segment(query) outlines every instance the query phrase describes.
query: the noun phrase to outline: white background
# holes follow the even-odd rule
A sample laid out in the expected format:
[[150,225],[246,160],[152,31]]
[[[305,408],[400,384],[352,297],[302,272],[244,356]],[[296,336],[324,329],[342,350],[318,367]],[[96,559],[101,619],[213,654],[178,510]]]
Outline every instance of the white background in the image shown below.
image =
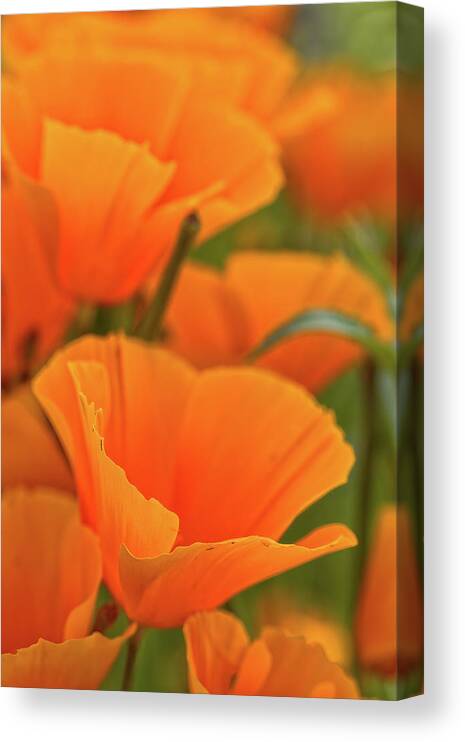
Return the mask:
[[[426,560],[426,692],[424,697],[398,703],[226,698],[193,696],[0,689],[0,721],[5,740],[25,739],[70,742],[100,739],[111,742],[145,740],[166,742],[208,740],[248,742],[253,739],[288,740],[297,736],[307,740],[401,740],[416,741],[463,738],[465,711],[465,434],[465,144],[465,0],[424,0],[426,35],[426,335]],[[46,1],[0,0],[0,12],[36,12],[44,10],[84,10],[215,5],[219,2],[138,1],[133,4],[115,0],[50,0]]]

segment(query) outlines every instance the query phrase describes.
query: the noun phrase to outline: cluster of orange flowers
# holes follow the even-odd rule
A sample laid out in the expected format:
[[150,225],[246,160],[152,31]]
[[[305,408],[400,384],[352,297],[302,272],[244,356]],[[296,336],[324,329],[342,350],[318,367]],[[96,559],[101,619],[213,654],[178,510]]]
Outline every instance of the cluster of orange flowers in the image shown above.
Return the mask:
[[[348,481],[355,454],[333,416],[312,396],[365,355],[355,340],[322,332],[291,337],[247,364],[247,355],[278,325],[305,309],[331,309],[363,322],[383,343],[393,339],[394,325],[380,288],[344,256],[305,253],[241,251],[231,256],[223,273],[194,262],[184,262],[166,309],[161,336],[140,339],[135,328],[98,337],[89,333],[97,309],[111,314],[132,304],[136,319],[146,312],[169,267],[186,218],[195,213],[200,223],[199,243],[274,200],[286,181],[296,197],[326,219],[368,208],[392,220],[395,210],[395,152],[394,79],[386,80],[382,88],[338,74],[300,83],[299,58],[279,36],[289,22],[291,9],[231,10],[11,17],[4,27],[2,243],[3,259],[3,406],[2,670],[4,686],[98,688],[125,643],[136,647],[143,627],[183,627],[191,692],[359,698],[340,633],[313,616],[309,630],[295,614],[264,619],[260,637],[251,639],[237,616],[218,608],[251,585],[358,543],[353,531],[339,522],[320,527],[295,544],[279,541],[295,518],[328,492]],[[357,617],[357,646],[364,665],[395,674],[399,661],[414,665],[422,653],[418,635],[421,599],[410,600],[414,613],[397,622],[396,538],[405,534],[406,590],[411,596],[418,583],[407,518],[390,510],[382,516]],[[105,636],[95,604],[102,579],[131,624],[120,636]],[[375,97],[378,119],[361,160],[356,133]],[[379,573],[392,594],[379,596]]]

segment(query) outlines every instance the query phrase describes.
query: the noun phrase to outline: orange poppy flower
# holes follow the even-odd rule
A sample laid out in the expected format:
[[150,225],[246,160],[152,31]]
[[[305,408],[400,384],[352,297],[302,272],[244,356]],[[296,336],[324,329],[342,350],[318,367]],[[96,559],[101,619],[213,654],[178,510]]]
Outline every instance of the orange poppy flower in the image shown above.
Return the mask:
[[58,345],[72,316],[72,304],[57,287],[51,265],[58,241],[57,218],[53,201],[46,190],[21,174],[9,164],[4,166],[2,179],[2,378],[7,381],[26,375]]
[[232,615],[222,611],[200,613],[190,617],[184,626],[184,634],[186,643],[190,690],[194,693],[329,698],[360,698],[355,681],[336,664],[329,661],[320,645],[308,643],[303,637],[293,637],[280,630],[271,628],[265,629],[257,640],[250,641],[242,622]]
[[180,625],[193,612],[215,608],[246,587],[328,553],[354,545],[357,541],[349,529],[337,523],[317,529],[297,544],[278,544],[278,540],[295,517],[328,491],[346,481],[355,456],[331,416],[300,388],[267,372],[254,369],[215,369],[200,373],[169,352],[120,336],[86,337],[59,352],[35,380],[34,389],[62,441],[74,470],[83,519],[98,533],[102,547],[105,579],[116,598],[123,603],[129,616],[143,624],[163,627]]
[[421,661],[423,650],[423,605],[419,574],[409,513],[405,506],[387,505],[382,509],[378,518],[360,590],[356,622],[356,641],[360,664],[367,669],[387,675],[395,675],[414,669]]
[[214,92],[233,101],[237,105],[262,120],[268,120],[278,111],[283,100],[297,77],[298,69],[297,57],[289,47],[267,33],[231,18],[224,18],[214,9],[181,9],[151,15],[149,26],[141,17],[139,26],[146,26],[133,40],[139,45],[143,36],[151,49],[159,49],[165,52],[189,55],[191,59],[208,61],[216,66],[218,79],[222,86],[216,85]]
[[110,639],[98,633],[88,634],[97,591],[100,583],[101,565],[98,541],[94,534],[80,523],[77,506],[73,500],[59,492],[43,488],[35,491],[11,490],[4,495],[2,502],[2,652],[2,682],[3,686],[84,689],[97,689],[115,659],[122,644],[135,628],[131,628],[118,638]]
[[350,633],[343,626],[326,616],[308,608],[300,607],[292,597],[282,591],[276,591],[264,596],[259,602],[259,625],[271,626],[281,630],[290,635],[303,637],[307,643],[320,645],[330,661],[334,662],[343,667],[349,667],[352,658]]
[[[251,252],[234,254],[231,258],[223,275],[199,265],[189,264],[184,267],[167,314],[167,345],[201,368],[221,363],[237,363],[279,325],[306,309],[335,309],[371,326],[381,340],[392,338],[393,327],[383,295],[373,282],[341,255],[326,257],[308,254]],[[264,354],[256,363],[260,366],[269,368],[302,384],[312,391],[317,391],[363,357],[363,351],[354,341],[324,333],[308,333],[290,338]]]
[[289,5],[275,5],[269,6],[261,5],[259,6],[229,6],[211,9],[214,15],[223,15],[229,18],[238,19],[242,20],[256,27],[278,35],[284,35],[289,29],[296,10],[295,6]]
[[74,490],[73,478],[60,445],[41,408],[33,394],[29,385],[22,385],[9,395],[4,395],[2,402],[2,490],[18,486],[33,487],[46,486],[70,492]]
[[179,10],[119,13],[84,13],[52,15],[19,16],[7,22],[5,30],[6,58],[10,60],[14,69],[20,69],[25,58],[32,53],[51,51],[61,56],[65,51],[76,50],[87,53],[114,48],[126,53],[132,50],[161,55],[175,65],[182,59],[194,74],[197,95],[230,101],[262,120],[269,120],[277,111],[297,76],[298,66],[296,55],[290,48],[274,37],[246,23],[222,17],[224,9],[183,9]]
[[389,220],[395,220],[397,195],[397,157],[396,122],[397,88],[395,76],[387,75],[375,79],[359,77],[345,71],[328,71],[315,71],[310,81],[291,99],[276,126],[276,130],[282,141],[289,184],[302,206],[311,210],[322,219],[333,222],[348,215],[359,215],[369,211]]
[[183,217],[197,209],[202,223],[201,240],[274,199],[283,181],[275,143],[262,127],[243,112],[194,94],[189,67],[180,62],[125,50],[120,53],[107,52],[42,55],[23,65],[17,78],[5,81],[3,127],[8,150],[22,169],[51,193],[57,205],[60,229],[54,267],[60,287],[70,295],[89,302],[114,303],[130,297],[150,272],[159,270],[175,242]]

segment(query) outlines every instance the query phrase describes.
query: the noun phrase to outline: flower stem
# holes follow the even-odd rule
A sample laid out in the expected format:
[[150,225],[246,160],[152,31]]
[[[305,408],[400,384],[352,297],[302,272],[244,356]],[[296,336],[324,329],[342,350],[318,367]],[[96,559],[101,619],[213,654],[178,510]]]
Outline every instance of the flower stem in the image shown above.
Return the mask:
[[197,212],[192,212],[182,222],[178,238],[173,252],[163,272],[158,286],[146,313],[136,331],[137,336],[146,340],[155,340],[160,336],[162,329],[162,324],[169,301],[183,262],[195,240],[199,232],[201,224]]
[[139,646],[143,633],[143,628],[139,627],[133,635],[129,639],[127,645],[127,653],[122,684],[122,690],[131,692],[133,684],[135,663]]
[[103,305],[96,307],[92,331],[95,334],[103,336],[113,332],[122,332],[126,334],[130,334],[133,326],[136,307],[135,299],[131,298],[130,300],[119,304],[107,306]]
[[361,576],[365,562],[368,546],[369,527],[372,501],[371,493],[373,484],[373,470],[375,447],[376,425],[376,392],[375,379],[376,370],[374,364],[369,358],[366,362],[364,370],[365,392],[365,445],[361,483],[360,512],[360,539],[359,562],[359,575]]
[[421,572],[423,575],[423,562],[424,558],[423,551],[424,511],[423,457],[420,442],[420,438],[423,434],[424,427],[423,418],[424,400],[423,396],[422,371],[418,360],[416,357],[412,362],[411,375],[412,393],[411,416],[410,431],[411,429],[411,445],[413,464],[415,494],[414,499],[414,513],[417,538],[417,543],[419,562],[421,566]]

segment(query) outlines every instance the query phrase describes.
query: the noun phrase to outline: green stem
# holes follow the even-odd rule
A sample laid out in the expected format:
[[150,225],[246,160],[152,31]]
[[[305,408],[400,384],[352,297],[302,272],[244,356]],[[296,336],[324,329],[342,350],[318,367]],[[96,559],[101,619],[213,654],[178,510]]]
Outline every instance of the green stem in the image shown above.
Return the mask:
[[95,319],[96,309],[94,305],[86,303],[82,303],[78,308],[74,317],[66,333],[65,343],[68,343],[77,339],[83,335],[90,332]]
[[[363,401],[363,407],[365,414],[364,428],[363,432],[364,448],[361,464],[358,528],[359,543],[358,548],[358,560],[355,564],[355,573],[352,610],[352,619],[355,620],[369,544],[370,519],[372,507],[372,494],[374,467],[376,424],[376,403],[377,399],[376,390],[376,366],[368,357],[362,370],[363,384],[365,395]],[[352,670],[357,679],[365,697],[371,697],[371,691],[365,687],[365,673],[359,662],[359,658],[354,656],[355,661]]]
[[122,690],[127,691],[131,691],[133,686],[134,672],[135,663],[139,646],[143,633],[143,628],[139,627],[133,635],[129,638],[127,645],[127,652],[122,685]]
[[419,362],[416,357],[412,362],[411,372],[412,386],[411,392],[412,396],[411,415],[410,427],[411,433],[411,443],[413,464],[415,495],[414,499],[415,511],[415,523],[417,538],[417,543],[419,562],[422,575],[423,573],[423,558],[424,498],[423,465],[423,458],[420,443],[420,437],[423,433],[423,386],[421,382],[421,376],[422,370]]
[[155,340],[161,335],[162,324],[169,301],[183,262],[195,240],[200,230],[200,221],[197,213],[193,212],[186,217],[182,223],[176,245],[163,273],[150,305],[146,313],[136,331],[137,336],[146,340]]
[[109,333],[116,332],[123,332],[130,335],[133,326],[135,311],[135,302],[132,297],[130,300],[119,304],[107,306],[101,305],[96,308],[94,322],[92,330],[95,334],[104,336]]
[[371,360],[367,360],[364,368],[365,390],[365,446],[361,484],[360,511],[359,575],[361,577],[366,558],[368,547],[369,527],[372,499],[371,495],[373,483],[373,471],[376,429],[376,409],[375,366]]

